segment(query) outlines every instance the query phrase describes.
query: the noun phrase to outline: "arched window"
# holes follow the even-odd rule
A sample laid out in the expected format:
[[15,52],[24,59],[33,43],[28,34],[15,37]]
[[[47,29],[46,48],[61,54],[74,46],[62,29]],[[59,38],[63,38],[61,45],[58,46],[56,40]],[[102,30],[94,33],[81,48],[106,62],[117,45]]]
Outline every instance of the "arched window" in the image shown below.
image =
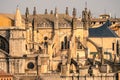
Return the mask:
[[64,42],[62,40],[61,45],[61,49],[64,49]]
[[5,50],[5,45],[4,41],[0,38],[0,49]]
[[78,49],[82,49],[82,44],[79,42],[78,41],[77,48]]
[[65,36],[64,39],[65,40],[61,42],[61,49],[70,49],[70,42],[67,38],[67,36]]
[[8,42],[4,37],[0,36],[0,49],[5,50],[3,51],[9,52],[9,43]]

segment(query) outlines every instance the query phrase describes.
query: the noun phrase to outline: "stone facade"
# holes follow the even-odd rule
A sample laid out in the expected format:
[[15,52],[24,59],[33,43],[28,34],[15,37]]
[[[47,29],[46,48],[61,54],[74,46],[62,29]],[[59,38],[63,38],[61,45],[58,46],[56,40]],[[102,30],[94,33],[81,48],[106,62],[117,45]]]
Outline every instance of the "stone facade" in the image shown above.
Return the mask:
[[[111,37],[113,36],[105,37],[107,36],[101,37],[91,37],[89,33],[90,33],[89,28],[93,27],[96,28],[91,24],[95,21],[94,20],[91,15],[91,12],[87,10],[87,7],[82,13],[82,19],[78,19],[76,16],[76,9],[74,8],[72,14],[73,12],[72,16],[69,15],[68,8],[66,8],[66,13],[64,14],[58,14],[57,9],[55,7],[55,11],[53,11],[49,15],[46,8],[45,13],[46,14],[37,14],[36,7],[34,7],[33,14],[34,15],[29,15],[29,10],[27,7],[26,10],[25,15],[21,15],[18,7],[16,10],[16,13],[14,18],[11,23],[11,25],[8,24],[6,28],[7,20],[5,25],[2,24],[0,28],[0,68],[6,72],[13,74],[19,78],[25,75],[28,76],[28,75],[35,76],[40,76],[46,74],[56,74],[63,77],[67,76],[71,76],[73,73],[74,75],[87,76],[96,75],[96,73],[100,74],[101,76],[102,71],[98,70],[102,68],[107,68],[107,73],[113,73],[120,69],[119,68],[115,66],[111,66],[107,67],[108,65],[115,64],[119,63],[119,43],[120,45],[119,37],[117,36]],[[1,18],[0,16],[0,21],[1,21],[3,17]],[[71,77],[71,79],[67,78],[70,80],[73,78]],[[105,65],[108,64],[107,66]]]

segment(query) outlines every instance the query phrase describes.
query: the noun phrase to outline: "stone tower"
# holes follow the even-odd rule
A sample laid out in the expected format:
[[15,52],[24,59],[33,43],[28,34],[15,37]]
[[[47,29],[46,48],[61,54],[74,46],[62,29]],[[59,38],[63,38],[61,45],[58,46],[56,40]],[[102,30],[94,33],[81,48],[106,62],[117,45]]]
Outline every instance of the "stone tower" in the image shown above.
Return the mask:
[[[9,39],[10,47],[9,45],[10,49],[10,56],[15,57],[23,57],[24,54],[26,54],[26,49],[25,46],[26,40],[25,36],[26,38],[25,32],[25,28],[22,24],[22,21],[20,12],[18,7],[17,6],[15,17],[15,26],[11,27],[10,32],[10,41]],[[24,68],[25,64],[24,59],[14,59],[9,62],[10,70],[9,72],[12,73],[24,73]]]
[[15,25],[10,31],[10,55],[13,56],[19,56],[19,57],[24,55],[21,54],[25,54],[25,27],[21,25],[23,24],[20,22],[22,22],[20,12],[17,6],[15,17]]

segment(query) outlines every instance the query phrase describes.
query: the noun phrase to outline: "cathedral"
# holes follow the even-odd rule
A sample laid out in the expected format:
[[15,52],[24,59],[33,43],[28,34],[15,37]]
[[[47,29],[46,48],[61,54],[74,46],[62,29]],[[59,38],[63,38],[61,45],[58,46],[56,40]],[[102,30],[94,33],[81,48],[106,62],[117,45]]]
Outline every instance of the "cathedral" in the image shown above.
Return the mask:
[[[24,79],[21,77],[26,76],[33,76],[39,78],[40,76],[44,78],[42,79],[35,79],[38,80],[56,80],[49,77],[49,79],[45,79],[45,75],[52,76],[59,76],[63,77],[72,76],[68,80],[79,80],[79,76],[93,76],[104,73],[109,73],[106,75],[112,74],[112,77],[114,77],[114,73],[119,72],[120,68],[119,69],[120,57],[120,37],[119,39],[120,33],[120,19],[118,18],[111,18],[110,15],[104,14],[105,15],[100,15],[100,18],[93,18],[91,15],[91,11],[89,11],[86,7],[82,12],[82,18],[76,18],[77,12],[75,8],[73,8],[72,12],[72,16],[70,16],[68,7],[66,7],[65,13],[58,13],[58,11],[56,7],[54,11],[54,13],[52,9],[50,13],[48,13],[46,8],[44,14],[38,14],[36,10],[36,7],[34,7],[33,14],[29,14],[29,8],[26,8],[26,10],[25,15],[21,15],[19,8],[17,6],[16,13],[14,14],[0,14],[0,70],[2,70],[15,76],[17,80],[36,80],[34,79]],[[73,79],[72,75],[77,76],[78,76],[78,79],[77,78],[77,77]],[[117,80],[113,78],[109,80]],[[62,80],[60,79],[56,78],[57,80]],[[67,80],[66,78],[65,79],[61,79],[63,80]]]

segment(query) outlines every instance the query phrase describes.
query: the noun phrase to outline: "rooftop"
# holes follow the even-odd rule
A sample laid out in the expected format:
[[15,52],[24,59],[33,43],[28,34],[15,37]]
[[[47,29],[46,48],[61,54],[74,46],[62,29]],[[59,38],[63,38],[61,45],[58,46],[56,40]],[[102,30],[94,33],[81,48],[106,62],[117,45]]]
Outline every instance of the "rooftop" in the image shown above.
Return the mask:
[[89,28],[89,37],[118,37],[118,36],[114,31],[109,28],[109,27],[111,24],[112,23],[108,20],[107,19],[106,23],[99,27],[95,28]]

